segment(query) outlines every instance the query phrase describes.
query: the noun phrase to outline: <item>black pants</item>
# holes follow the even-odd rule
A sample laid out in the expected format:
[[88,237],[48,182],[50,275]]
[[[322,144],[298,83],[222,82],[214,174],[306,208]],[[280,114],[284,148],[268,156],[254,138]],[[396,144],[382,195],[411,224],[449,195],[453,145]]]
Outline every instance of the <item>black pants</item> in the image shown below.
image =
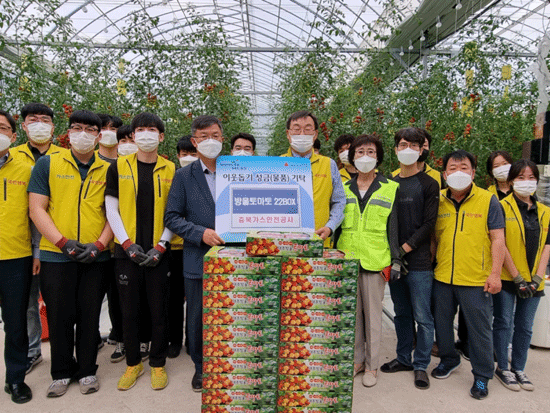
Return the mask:
[[29,298],[32,273],[32,256],[18,259],[0,260],[0,302],[5,333],[4,356],[6,371],[6,384],[18,384],[24,382],[27,365],[27,355],[29,342],[27,332],[27,309]]
[[169,257],[165,256],[155,268],[141,267],[128,259],[116,259],[115,265],[123,319],[123,332],[127,365],[132,366],[139,364],[141,360],[139,348],[143,328],[139,325],[144,322],[141,317],[143,310],[139,309],[144,305],[148,305],[150,320],[151,342],[149,363],[151,367],[163,367],[165,363],[168,344],[167,337],[167,312],[169,288]]
[[187,317],[189,336],[189,352],[195,367],[195,372],[202,372],[203,352],[202,348],[203,344],[202,318],[203,310],[203,287],[202,278],[196,279],[184,278],[187,302]]
[[108,260],[108,271],[106,287],[106,291],[108,303],[108,308],[112,328],[108,338],[117,342],[123,342],[122,321],[122,315],[118,290],[116,283],[115,268],[115,259]]
[[[90,264],[85,264],[73,262],[63,263],[41,262],[40,285],[44,301],[46,305],[51,349],[51,374],[53,379],[73,378],[78,379],[91,375],[95,375],[98,367],[96,363],[98,350],[97,341],[98,326],[102,302],[104,295],[108,264],[104,262],[97,262]],[[76,346],[76,360],[72,357]],[[75,341],[75,325],[76,327],[76,344]]]
[[[170,262],[170,291],[169,310],[168,314],[169,320],[169,327],[168,340],[170,345],[181,346],[183,341],[184,319],[185,290],[183,276],[183,250],[172,250],[171,253],[172,254]],[[187,338],[187,325],[185,325],[186,334],[185,335]]]

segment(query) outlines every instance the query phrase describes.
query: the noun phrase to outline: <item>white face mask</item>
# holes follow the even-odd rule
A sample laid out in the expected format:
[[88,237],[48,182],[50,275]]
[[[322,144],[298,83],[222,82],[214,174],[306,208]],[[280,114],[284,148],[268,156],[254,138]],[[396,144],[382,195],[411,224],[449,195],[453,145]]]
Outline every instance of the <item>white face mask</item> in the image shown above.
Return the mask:
[[513,182],[513,190],[519,195],[525,197],[530,196],[534,194],[537,188],[537,182],[536,180],[532,180],[520,181],[517,180]]
[[102,137],[99,143],[101,145],[109,148],[113,147],[118,143],[117,136],[116,132],[109,130],[102,130],[101,133]]
[[349,158],[348,159],[349,151],[350,150],[345,150],[339,154],[339,158],[341,162],[345,165],[350,165]]
[[510,163],[499,167],[493,168],[492,171],[494,178],[498,181],[503,182],[507,181],[509,171],[511,167]]
[[367,155],[366,155],[359,158],[354,161],[356,169],[363,173],[367,173],[371,171],[375,168],[377,161],[378,160]]
[[37,144],[43,144],[47,142],[51,139],[52,135],[53,125],[48,124],[43,122],[34,122],[27,125],[27,132],[29,139],[33,142]]
[[304,153],[310,151],[313,146],[313,141],[314,135],[291,135],[291,146],[296,152],[300,153]]
[[411,165],[418,161],[420,154],[419,152],[415,150],[410,148],[406,148],[397,152],[397,156],[400,163],[404,165]]
[[7,136],[3,134],[0,134],[0,152],[4,151],[4,150],[8,149],[11,144],[11,139]]
[[84,131],[78,132],[72,132],[72,130],[69,134],[69,139],[71,146],[77,153],[84,154],[91,152],[95,146],[95,141],[97,138],[97,136],[88,133]]
[[134,140],[136,145],[140,149],[144,152],[152,152],[158,148],[159,142],[159,133],[152,131],[141,131],[139,132],[135,132]]
[[193,162],[197,160],[197,158],[191,155],[186,155],[188,156],[181,157],[179,158],[180,166],[183,167],[184,167]]
[[472,178],[470,174],[465,173],[461,171],[458,171],[448,175],[446,181],[449,187],[458,191],[466,189],[472,182]]
[[117,149],[118,151],[119,156],[124,156],[132,154],[137,152],[138,148],[136,144],[130,142],[126,143],[119,144]]
[[253,154],[251,152],[243,150],[236,150],[232,152],[232,155],[235,156],[252,156]]
[[210,159],[214,159],[218,156],[222,149],[222,142],[215,139],[210,138],[202,141],[197,144],[197,150],[205,157]]

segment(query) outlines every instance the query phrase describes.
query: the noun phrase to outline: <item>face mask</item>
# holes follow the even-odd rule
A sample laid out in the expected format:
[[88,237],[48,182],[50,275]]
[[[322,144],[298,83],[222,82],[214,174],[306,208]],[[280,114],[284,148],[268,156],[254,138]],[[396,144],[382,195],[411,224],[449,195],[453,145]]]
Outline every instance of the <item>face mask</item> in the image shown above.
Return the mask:
[[378,160],[367,155],[366,155],[359,158],[354,161],[356,169],[363,173],[367,173],[371,171],[375,168],[377,161]]
[[123,143],[118,145],[118,152],[119,156],[124,156],[132,154],[137,152],[138,148],[136,144],[132,143]]
[[419,152],[410,148],[406,148],[397,152],[397,156],[400,163],[404,165],[411,165],[418,161],[420,155]]
[[244,150],[235,150],[237,151],[233,151],[232,155],[235,156],[252,156],[252,153]]
[[110,148],[115,146],[118,142],[116,132],[108,130],[102,130],[101,133],[102,137],[100,141],[99,142],[100,145]]
[[158,148],[159,142],[159,133],[151,131],[143,131],[139,132],[135,132],[135,137],[134,139],[136,146],[144,152],[152,152]]
[[493,168],[492,171],[494,178],[498,181],[503,182],[507,181],[509,171],[511,167],[510,163],[496,168]]
[[0,152],[4,151],[4,150],[8,149],[11,144],[11,139],[7,136],[3,134],[0,134]]
[[43,144],[47,142],[51,139],[51,135],[53,127],[52,125],[42,122],[35,122],[27,125],[28,136],[31,141],[37,144]]
[[189,155],[182,157],[179,158],[180,166],[183,167],[184,167],[193,162],[197,160],[197,158],[193,156]]
[[470,174],[465,173],[461,171],[457,171],[447,176],[446,182],[450,188],[460,191],[467,188],[472,182],[472,178]]
[[429,151],[427,149],[423,149],[422,153],[419,157],[417,161],[418,162],[425,162],[429,155]]
[[77,153],[84,154],[88,153],[94,149],[95,145],[95,141],[98,137],[83,131],[79,132],[70,132],[69,139],[71,146]]
[[209,159],[213,159],[217,157],[221,151],[222,147],[222,143],[215,139],[209,138],[211,139],[206,139],[197,144],[197,150],[204,156]]
[[291,146],[296,152],[303,153],[308,152],[313,146],[313,141],[314,135],[291,135]]
[[347,149],[339,154],[339,158],[341,162],[345,165],[350,165],[348,155],[349,155],[349,151]]
[[519,195],[524,197],[531,196],[536,191],[537,187],[537,181],[535,180],[528,180],[526,181],[514,181],[513,184],[513,190]]

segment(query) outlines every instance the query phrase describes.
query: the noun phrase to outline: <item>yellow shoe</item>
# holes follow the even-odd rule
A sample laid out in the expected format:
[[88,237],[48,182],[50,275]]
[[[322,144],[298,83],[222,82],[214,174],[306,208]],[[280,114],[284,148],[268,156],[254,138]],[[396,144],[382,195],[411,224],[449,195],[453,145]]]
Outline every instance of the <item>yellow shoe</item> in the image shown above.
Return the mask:
[[125,373],[121,377],[118,382],[117,386],[118,390],[127,390],[133,387],[138,379],[144,372],[144,368],[141,362],[137,365],[133,366],[128,366]]
[[151,387],[155,390],[162,390],[167,386],[168,382],[168,377],[166,372],[165,367],[151,367]]

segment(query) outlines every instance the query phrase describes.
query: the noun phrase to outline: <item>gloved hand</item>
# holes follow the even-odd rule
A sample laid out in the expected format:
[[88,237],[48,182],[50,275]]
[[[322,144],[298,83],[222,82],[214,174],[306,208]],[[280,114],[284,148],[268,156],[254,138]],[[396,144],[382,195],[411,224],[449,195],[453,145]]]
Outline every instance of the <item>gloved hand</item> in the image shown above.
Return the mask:
[[76,262],[77,258],[75,258],[85,250],[85,246],[76,240],[70,240],[63,236],[55,245],[60,248],[63,254],[71,259]]
[[122,245],[123,249],[132,261],[137,264],[140,264],[148,258],[144,251],[142,247],[134,243],[128,238]]
[[532,295],[534,295],[538,289],[542,281],[542,278],[537,275],[535,275],[532,277],[532,281],[528,283],[528,286],[530,290]]
[[519,274],[513,279],[517,296],[524,299],[532,297],[533,293],[531,290],[530,286],[528,284],[521,275],[522,274]]
[[84,244],[85,250],[80,254],[76,258],[77,261],[83,263],[91,263],[95,261],[100,254],[105,248],[105,247],[99,240],[94,243],[90,243]]
[[166,250],[160,243],[155,246],[155,247],[150,249],[146,254],[147,258],[141,263],[140,262],[140,266],[154,267],[157,266]]
[[393,282],[400,279],[401,275],[401,265],[397,263],[393,263],[391,267],[390,276],[389,282]]

